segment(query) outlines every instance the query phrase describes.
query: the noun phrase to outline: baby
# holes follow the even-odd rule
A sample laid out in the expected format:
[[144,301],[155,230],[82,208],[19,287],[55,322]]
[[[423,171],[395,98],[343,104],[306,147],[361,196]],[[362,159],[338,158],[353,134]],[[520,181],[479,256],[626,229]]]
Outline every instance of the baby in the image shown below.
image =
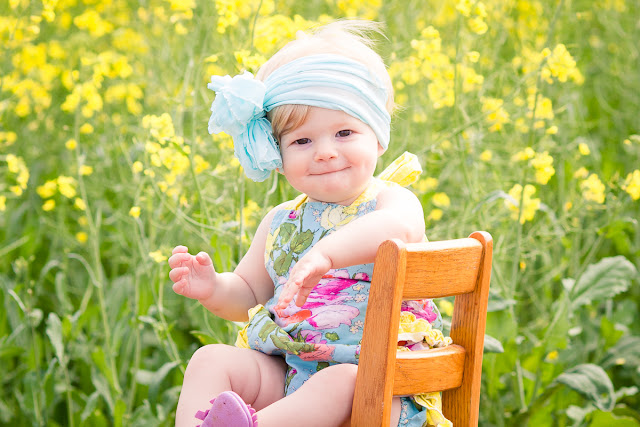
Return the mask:
[[[234,347],[220,344],[204,346],[195,352],[188,365],[176,415],[176,426],[197,424],[199,418],[204,426],[257,426],[334,426],[349,425],[362,334],[375,255],[381,242],[394,238],[416,243],[424,239],[424,214],[418,199],[402,186],[373,177],[377,161],[388,147],[390,136],[390,114],[394,107],[392,84],[381,57],[373,51],[367,33],[378,28],[371,22],[340,21],[327,25],[310,36],[301,37],[285,46],[263,65],[255,78],[249,72],[233,77],[213,76],[209,87],[216,92],[209,128],[210,132],[226,132],[233,137],[236,154],[249,178],[262,182],[275,169],[302,195],[274,208],[262,219],[249,249],[233,272],[217,273],[207,253],[190,254],[185,246],[176,246],[169,261],[174,292],[197,300],[216,316],[235,321],[249,321]],[[391,425],[423,425],[426,414],[407,398],[394,398]],[[441,319],[431,300],[417,305],[404,305],[417,316],[437,326]]]

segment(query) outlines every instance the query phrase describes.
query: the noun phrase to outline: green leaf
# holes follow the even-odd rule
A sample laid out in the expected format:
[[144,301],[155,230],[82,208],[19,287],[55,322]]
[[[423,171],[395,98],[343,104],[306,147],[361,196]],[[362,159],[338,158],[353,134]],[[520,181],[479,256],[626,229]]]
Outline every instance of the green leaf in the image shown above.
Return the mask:
[[285,223],[280,226],[279,238],[280,236],[282,244],[287,244],[295,232],[297,227],[293,224],[289,223]]
[[598,411],[594,411],[591,417],[591,423],[588,425],[591,427],[608,427],[612,426],[619,427],[636,427],[640,426],[640,422],[630,417],[622,416],[617,416],[610,412]]
[[318,362],[316,370],[319,371],[330,366],[329,362]]
[[484,352],[487,353],[504,353],[504,349],[500,341],[493,337],[489,335],[485,335],[484,340]]
[[619,293],[626,291],[629,287],[632,279],[636,276],[637,272],[634,265],[623,256],[617,256],[615,257],[605,258],[595,264],[589,265],[584,273],[574,285],[569,294],[571,302],[572,308],[575,309],[583,305],[589,304],[595,300],[607,298],[611,298]]
[[295,236],[291,244],[291,251],[295,253],[299,254],[303,252],[312,244],[314,238],[314,234],[311,230],[307,230]]
[[329,339],[327,340],[335,341],[339,340],[339,335],[335,332],[324,333],[325,338]]
[[578,392],[590,400],[599,409],[606,411],[612,410],[615,404],[615,399],[613,386],[611,381],[604,370],[600,366],[592,364],[581,364],[570,369],[561,374],[553,381],[552,385],[559,383],[563,384]]
[[267,322],[261,329],[258,334],[258,336],[263,340],[261,341],[266,342],[267,339],[270,334],[275,330],[276,330],[278,326],[275,323],[271,322]]
[[640,366],[640,337],[636,336],[624,336],[615,345],[608,350],[601,362],[601,365],[606,369],[612,366],[620,364],[631,366]]
[[283,251],[279,255],[274,262],[273,268],[277,275],[281,276],[285,275],[288,271],[293,261],[293,256],[291,253],[287,253]]
[[148,396],[149,400],[152,405],[156,402],[158,393],[162,382],[166,377],[169,373],[173,369],[180,364],[178,361],[174,361],[165,363],[161,368],[154,372],[151,378],[149,385],[149,391]]
[[66,359],[62,335],[62,324],[59,317],[55,313],[51,312],[48,317],[46,323],[46,332],[52,344],[53,348],[57,358],[63,368],[66,367],[67,362]]

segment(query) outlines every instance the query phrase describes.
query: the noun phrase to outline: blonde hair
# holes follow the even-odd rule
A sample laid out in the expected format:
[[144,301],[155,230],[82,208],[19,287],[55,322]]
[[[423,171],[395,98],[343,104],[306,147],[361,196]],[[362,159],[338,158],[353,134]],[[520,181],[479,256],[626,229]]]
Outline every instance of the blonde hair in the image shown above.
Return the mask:
[[[260,69],[256,74],[256,78],[263,81],[274,71],[283,65],[301,57],[318,54],[334,54],[341,55],[362,63],[374,74],[378,76],[385,85],[387,93],[386,109],[391,114],[395,106],[392,83],[382,58],[372,48],[375,42],[368,34],[373,33],[382,34],[380,24],[372,21],[344,20],[333,22],[314,31],[309,35],[301,33],[296,40],[290,42],[270,58]],[[301,125],[306,119],[310,109],[308,105],[283,105],[275,108],[266,114],[272,126],[274,136],[278,142],[281,136]]]

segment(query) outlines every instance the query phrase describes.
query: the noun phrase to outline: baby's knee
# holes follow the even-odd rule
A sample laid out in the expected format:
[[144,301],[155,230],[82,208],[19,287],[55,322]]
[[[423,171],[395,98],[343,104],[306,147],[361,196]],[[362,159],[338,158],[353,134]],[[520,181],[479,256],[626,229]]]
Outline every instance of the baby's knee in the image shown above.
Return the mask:
[[354,388],[357,375],[357,365],[352,364],[348,363],[343,363],[330,366],[321,370],[317,375],[323,374],[323,375],[332,379],[337,379],[341,383],[345,385],[352,385]]
[[210,344],[197,349],[192,356],[188,364],[188,369],[193,369],[210,368],[233,358],[233,352],[238,348],[223,344]]

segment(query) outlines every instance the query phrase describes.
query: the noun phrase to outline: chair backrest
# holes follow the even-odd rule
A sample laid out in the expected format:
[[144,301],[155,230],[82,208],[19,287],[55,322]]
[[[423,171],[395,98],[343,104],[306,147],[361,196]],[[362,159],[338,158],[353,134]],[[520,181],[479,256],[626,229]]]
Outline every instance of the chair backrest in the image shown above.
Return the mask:
[[[491,234],[484,232],[475,232],[468,238],[426,243],[406,244],[398,240],[390,240],[383,243],[377,253],[364,328],[351,421],[351,426],[368,427],[389,425],[392,397],[438,391],[443,391],[443,413],[456,427],[477,426],[478,419],[482,362],[493,245]],[[450,335],[454,343],[444,348],[409,352],[397,352],[397,339],[402,300],[409,300],[454,296],[455,300]]]

